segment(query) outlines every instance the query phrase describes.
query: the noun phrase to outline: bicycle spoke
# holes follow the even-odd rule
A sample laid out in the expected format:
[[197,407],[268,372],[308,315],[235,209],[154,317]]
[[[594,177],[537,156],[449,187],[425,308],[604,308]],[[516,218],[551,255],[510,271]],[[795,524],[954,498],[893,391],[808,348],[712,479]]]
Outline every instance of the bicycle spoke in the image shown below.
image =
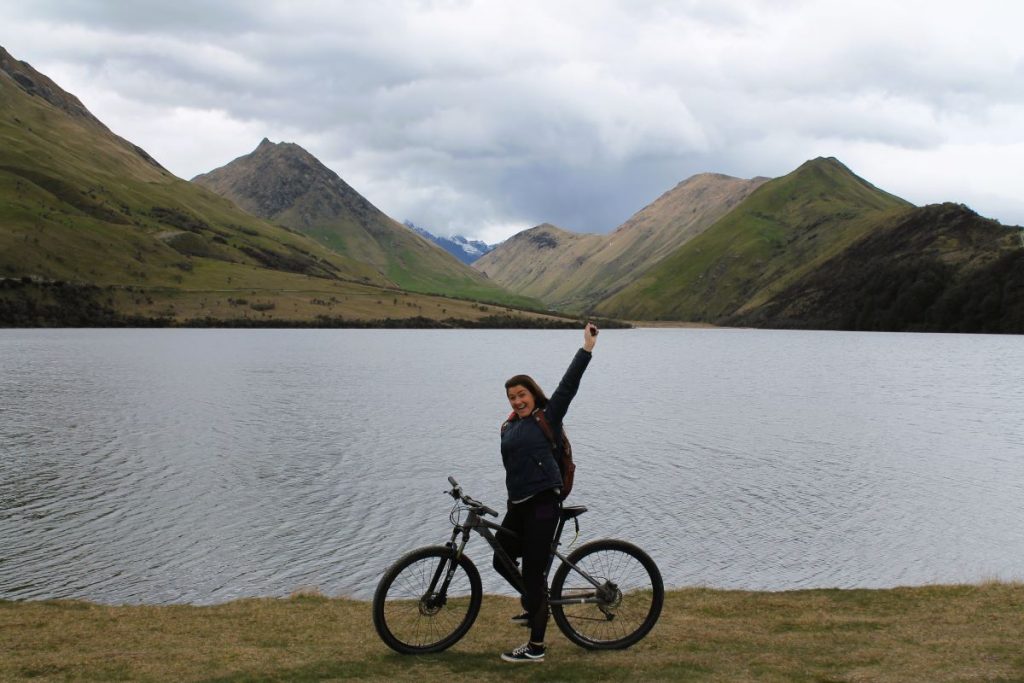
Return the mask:
[[567,571],[563,577],[558,598],[564,600],[587,598],[588,602],[581,604],[564,604],[555,607],[564,619],[564,625],[586,644],[597,647],[624,646],[634,642],[637,632],[642,636],[650,626],[647,622],[656,609],[660,612],[660,601],[655,608],[655,589],[652,576],[641,560],[633,551],[613,542],[610,546],[598,547],[586,552],[575,561],[580,569],[603,586],[597,589],[577,571]]
[[[394,579],[385,597],[383,609],[384,620],[393,636],[401,642],[413,647],[426,647],[441,641],[455,630],[465,618],[470,608],[471,582],[463,569],[458,564],[448,588],[444,605],[429,604],[429,600],[437,596],[429,594],[430,584],[437,572],[440,557],[430,556],[421,559],[405,567]],[[440,589],[444,578],[442,573],[434,590]]]

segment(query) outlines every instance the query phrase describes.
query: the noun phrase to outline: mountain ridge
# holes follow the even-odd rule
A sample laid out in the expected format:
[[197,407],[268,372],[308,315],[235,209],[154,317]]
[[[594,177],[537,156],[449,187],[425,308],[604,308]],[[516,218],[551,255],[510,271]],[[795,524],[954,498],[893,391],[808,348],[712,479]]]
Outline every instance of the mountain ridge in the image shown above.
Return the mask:
[[467,265],[471,264],[482,256],[494,249],[496,245],[490,245],[480,240],[471,240],[461,235],[454,235],[450,237],[444,237],[435,235],[429,231],[416,225],[410,221],[406,220],[402,224],[426,239],[438,245]]
[[605,237],[595,234],[571,232],[549,223],[543,223],[513,235],[472,265],[499,284],[512,291],[539,299],[553,308],[559,308],[557,292],[559,288],[600,244]]
[[529,306],[538,305],[527,297],[512,295],[432,242],[387,216],[312,154],[296,143],[284,142],[274,143],[265,137],[253,151],[209,172],[195,176],[191,181],[229,199],[254,215],[309,235],[331,249],[375,268],[385,277],[403,289],[424,293],[439,294]]
[[833,255],[870,229],[886,213],[911,206],[908,202],[871,185],[833,157],[821,157],[805,162],[789,174],[760,185],[751,195],[703,232],[637,278],[634,282],[597,306],[599,312],[633,318],[672,319],[712,322],[756,305],[812,267],[816,261]]
[[637,273],[650,267],[675,248],[696,236],[767,180],[761,177],[747,180],[716,173],[702,173],[690,177],[659,196],[608,235],[562,232],[553,238],[567,246],[559,256],[543,252],[543,242],[511,238],[473,264],[494,280],[512,290],[531,295],[554,307],[574,312],[586,312],[600,301],[627,285]]
[[[194,176],[190,181],[230,198],[241,208],[261,218],[273,219],[294,206],[297,201],[310,191],[309,182],[326,185],[346,204],[346,208],[355,213],[385,215],[334,172],[298,144],[289,142],[273,143],[265,136],[253,152],[240,156],[218,169]],[[239,169],[245,173],[230,174],[217,172],[229,168]],[[304,221],[309,229],[310,215],[300,216],[300,222]],[[340,206],[332,205],[330,209],[339,210]]]
[[115,134],[86,108],[76,96],[66,91],[48,77],[35,69],[27,62],[15,59],[4,47],[0,45],[0,74],[6,75],[23,91],[32,97],[39,97],[69,115],[79,119],[100,130],[125,148],[133,152],[146,162],[164,173],[170,173],[142,148]]
[[1024,331],[1024,229],[1007,226],[980,216],[966,206],[949,202],[905,209],[863,236],[842,252],[818,265],[760,306],[725,318],[725,324],[780,328],[864,330],[939,331],[1010,333]]

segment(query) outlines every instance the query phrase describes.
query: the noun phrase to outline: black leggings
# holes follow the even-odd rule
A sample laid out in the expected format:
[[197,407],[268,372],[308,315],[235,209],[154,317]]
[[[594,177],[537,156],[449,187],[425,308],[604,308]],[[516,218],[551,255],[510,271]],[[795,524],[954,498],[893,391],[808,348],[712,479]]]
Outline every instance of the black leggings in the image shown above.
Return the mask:
[[[517,534],[517,538],[499,531],[495,538],[508,555],[514,559],[522,557],[522,572],[526,592],[521,597],[521,604],[530,617],[531,641],[540,643],[544,641],[548,612],[546,576],[545,572],[550,558],[551,544],[558,524],[560,504],[557,495],[553,489],[538,494],[521,503],[508,505],[508,511],[500,525]],[[496,571],[514,586],[511,576],[495,554],[493,565]]]

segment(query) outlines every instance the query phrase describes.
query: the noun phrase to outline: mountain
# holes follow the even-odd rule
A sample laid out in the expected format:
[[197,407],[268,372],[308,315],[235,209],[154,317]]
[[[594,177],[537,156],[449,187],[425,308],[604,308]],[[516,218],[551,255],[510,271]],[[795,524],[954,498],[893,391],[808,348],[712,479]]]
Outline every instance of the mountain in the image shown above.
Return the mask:
[[545,223],[516,234],[474,263],[475,267],[508,290],[539,299],[553,308],[566,310],[557,293],[563,281],[572,277],[575,271],[594,253],[598,250],[605,238],[599,235],[584,233],[574,233],[550,224]]
[[599,313],[636,319],[659,319],[715,322],[751,311],[872,230],[880,222],[912,206],[907,202],[877,188],[856,175],[835,158],[819,158],[807,162],[788,175],[764,183],[735,208],[632,282],[596,307]]
[[579,312],[585,311],[631,282],[639,274],[700,233],[742,201],[768,179],[741,179],[719,174],[706,173],[696,175],[680,183],[638,212],[609,235],[575,234],[539,226],[510,239],[476,262],[474,266],[498,283],[513,291],[540,299],[554,308]]
[[[103,325],[189,323],[273,324],[277,321],[334,325],[346,321],[451,320],[505,322],[505,317],[529,315],[475,302],[404,293],[375,267],[336,252],[298,232],[254,217],[223,197],[172,175],[142,149],[110,131],[74,95],[0,48],[0,325]],[[538,324],[560,324],[531,314]]]
[[374,268],[385,278],[406,290],[525,305],[537,305],[525,297],[511,295],[437,246],[387,216],[306,150],[294,143],[273,143],[265,138],[254,151],[210,172],[193,178],[193,182],[228,198],[249,213],[308,235],[335,251]]
[[210,270],[213,262],[238,270],[263,267],[307,275],[388,284],[375,270],[327,250],[312,240],[248,216],[220,197],[173,176],[143,150],[111,132],[74,97],[24,62],[16,61],[0,47],[0,181],[0,275],[30,274],[36,278],[109,283],[140,283],[173,286],[200,276],[218,279]]
[[908,209],[882,224],[838,254],[818,265],[760,306],[724,320],[728,324],[760,327],[861,330],[985,332],[1024,333],[1024,230],[1018,227],[1009,228],[980,216],[963,205],[948,203]]
[[441,247],[467,265],[471,264],[482,256],[494,249],[496,245],[489,245],[479,240],[470,240],[460,235],[456,235],[449,238],[434,235],[429,231],[419,227],[409,221],[403,221],[404,225],[418,234]]
[[[62,89],[48,77],[32,68],[27,62],[16,60],[0,45],[0,73],[13,81],[23,93],[48,103],[85,128],[92,130],[107,141],[127,152],[130,158],[137,157],[158,171],[165,177],[170,175],[160,164],[141,148],[114,134],[82,104],[78,98]],[[16,96],[17,91],[11,90],[8,96],[13,100]],[[15,110],[12,102],[11,111]]]

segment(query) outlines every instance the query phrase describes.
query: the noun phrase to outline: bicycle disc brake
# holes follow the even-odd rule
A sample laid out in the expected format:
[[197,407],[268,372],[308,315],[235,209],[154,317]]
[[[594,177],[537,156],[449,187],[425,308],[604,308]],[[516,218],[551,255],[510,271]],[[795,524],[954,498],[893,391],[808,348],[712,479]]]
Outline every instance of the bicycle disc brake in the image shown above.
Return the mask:
[[421,597],[418,607],[420,614],[424,616],[434,616],[440,611],[446,602],[445,598],[435,592],[434,594]]

